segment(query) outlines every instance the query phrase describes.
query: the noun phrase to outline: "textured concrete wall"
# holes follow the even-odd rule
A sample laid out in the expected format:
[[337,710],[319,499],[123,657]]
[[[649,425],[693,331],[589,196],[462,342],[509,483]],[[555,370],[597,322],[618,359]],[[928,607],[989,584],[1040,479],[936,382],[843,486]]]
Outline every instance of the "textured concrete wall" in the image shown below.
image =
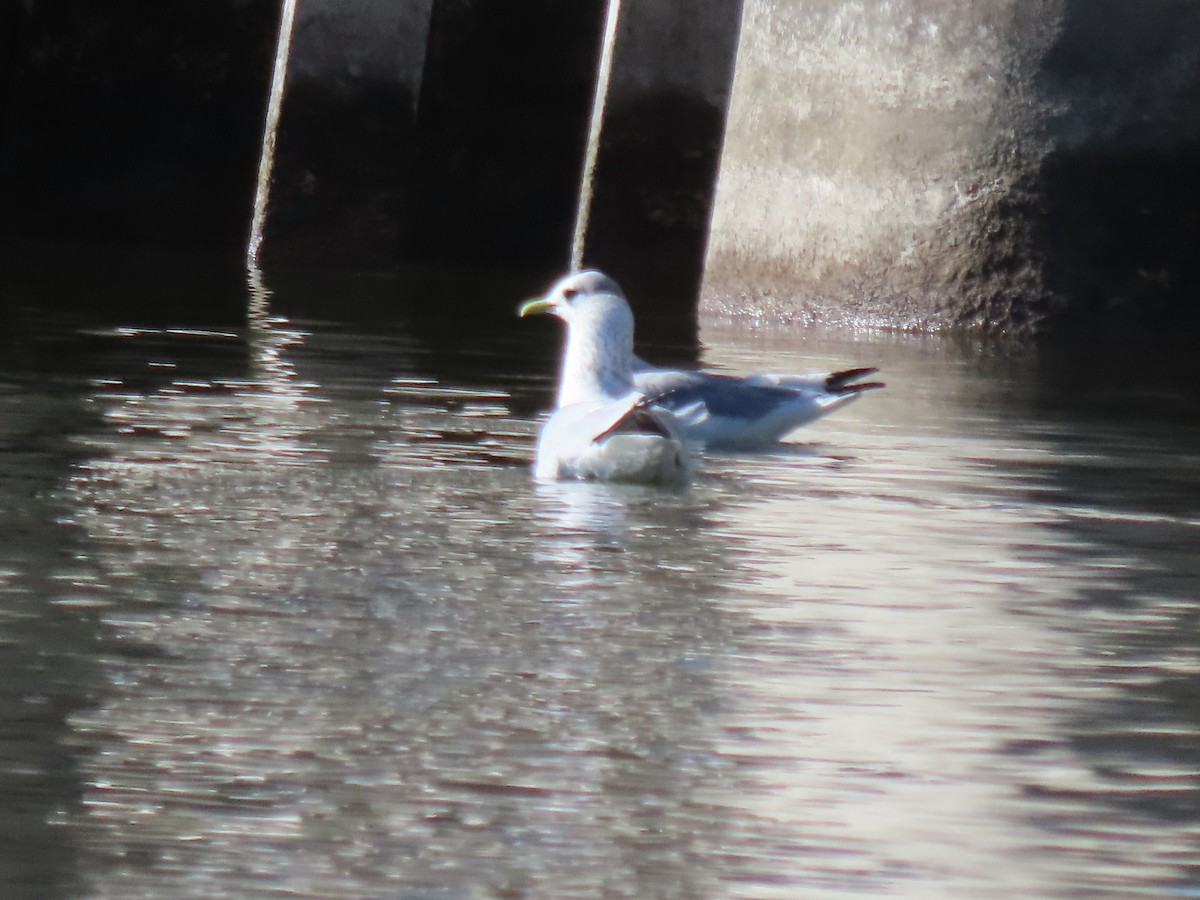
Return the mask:
[[[1181,186],[1191,198],[1169,200],[1164,160],[1176,171],[1200,165],[1195,146],[1200,6],[1184,0],[1139,4],[1061,0],[882,0],[875,2],[748,0],[706,274],[704,309],[709,313],[785,320],[831,320],[913,327],[980,326],[1016,332],[1075,309],[1110,309],[1117,299],[1103,282],[1117,275],[1132,284],[1149,258],[1122,252],[1152,232],[1163,236],[1188,228],[1183,210],[1191,210],[1194,239],[1195,181]],[[1177,283],[1195,266],[1168,248],[1157,247],[1158,281]],[[1129,219],[1131,178],[1145,206],[1137,223]]]
[[1047,111],[1043,125],[1049,149],[1032,187],[1037,200],[1033,235],[1042,259],[1043,290],[1062,306],[1064,328],[1148,328],[1166,331],[1200,326],[1200,5],[1192,0],[1161,0],[1133,4],[1117,0],[1067,0],[1056,41],[1041,63],[1035,82],[1038,98]]
[[896,0],[876,2],[748,0],[709,250],[705,290],[705,311],[783,319],[849,320],[907,326],[935,325],[990,315],[991,293],[1027,292],[1031,278],[1027,234],[991,232],[996,212],[1015,202],[1014,183],[1037,168],[1044,150],[1031,89],[1032,74],[1055,32],[1059,13],[1053,0],[993,0]]

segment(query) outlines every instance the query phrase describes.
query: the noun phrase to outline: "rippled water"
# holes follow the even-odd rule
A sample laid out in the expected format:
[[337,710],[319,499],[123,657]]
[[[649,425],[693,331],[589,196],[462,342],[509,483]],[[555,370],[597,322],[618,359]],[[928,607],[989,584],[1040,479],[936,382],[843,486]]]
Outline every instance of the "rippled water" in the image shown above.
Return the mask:
[[706,330],[704,363],[738,372],[878,363],[890,384],[770,454],[709,456],[690,491],[668,492],[588,485],[534,486],[528,472],[537,411],[550,400],[553,332],[527,322],[445,341],[398,319],[372,328],[287,319],[258,306],[249,329],[137,329],[52,320],[11,352],[0,377],[0,873],[6,896],[597,897],[1152,897],[1200,895],[1200,424],[1195,355],[1158,352],[1115,364],[1111,348],[1063,347],[1009,354],[932,337]]

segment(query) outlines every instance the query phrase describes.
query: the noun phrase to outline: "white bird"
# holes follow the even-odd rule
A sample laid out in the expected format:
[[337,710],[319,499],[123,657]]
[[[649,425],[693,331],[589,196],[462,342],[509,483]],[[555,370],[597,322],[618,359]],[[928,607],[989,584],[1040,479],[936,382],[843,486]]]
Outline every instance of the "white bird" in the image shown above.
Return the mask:
[[599,272],[586,271],[563,278],[544,297],[526,302],[519,309],[521,317],[548,312],[563,320],[567,326],[556,408],[541,430],[536,450],[535,477],[540,480],[580,479],[671,484],[685,483],[691,473],[691,461],[683,432],[671,411],[651,405],[647,398],[633,386],[633,314],[615,282]]
[[711,448],[761,449],[772,446],[798,428],[843,407],[868,390],[883,387],[883,383],[860,381],[878,370],[871,367],[802,374],[757,374],[743,377],[698,371],[659,369],[632,354],[633,317],[621,289],[612,278],[591,269],[564,278],[552,288],[546,299],[526,304],[521,313],[552,311],[566,318],[560,310],[595,306],[620,324],[622,335],[628,332],[628,353],[622,336],[618,354],[596,339],[568,341],[557,401],[560,408],[587,399],[610,398],[633,389],[648,399],[652,408],[671,412],[687,441]]

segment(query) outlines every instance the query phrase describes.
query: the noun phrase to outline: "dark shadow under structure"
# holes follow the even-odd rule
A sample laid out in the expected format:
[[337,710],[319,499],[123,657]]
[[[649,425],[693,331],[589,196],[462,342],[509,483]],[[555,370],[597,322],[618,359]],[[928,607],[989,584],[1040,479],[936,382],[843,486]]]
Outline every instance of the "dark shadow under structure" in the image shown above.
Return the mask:
[[[567,269],[604,28],[606,0],[565,4],[544,0],[429,0],[402,7],[365,3],[351,14],[329,0],[298,0],[260,261],[265,269],[316,267],[418,273],[413,284],[425,289],[441,278],[444,312],[456,315],[498,300],[454,288],[458,278],[475,287],[490,272],[505,293],[522,294],[546,285]],[[156,253],[233,258],[246,246],[280,11],[276,3],[199,0],[113,7],[76,0],[5,2],[0,53],[0,235],[16,258],[22,244],[120,249],[120,258]],[[740,19],[740,0],[709,0],[703,51],[685,40],[676,50],[657,41],[661,34],[684,27],[696,11],[639,0],[624,0],[599,154],[585,263],[608,269],[625,285],[646,332],[659,332],[667,341],[695,341],[695,311]],[[116,291],[92,293],[92,313],[139,317],[155,312],[147,302],[122,304]],[[242,316],[240,309],[188,308],[193,292],[181,291],[167,314],[180,321]],[[84,279],[90,263],[73,264],[65,249],[37,257],[62,259]],[[353,304],[337,306],[335,315],[353,315]],[[363,50],[364,33],[380,45]]]

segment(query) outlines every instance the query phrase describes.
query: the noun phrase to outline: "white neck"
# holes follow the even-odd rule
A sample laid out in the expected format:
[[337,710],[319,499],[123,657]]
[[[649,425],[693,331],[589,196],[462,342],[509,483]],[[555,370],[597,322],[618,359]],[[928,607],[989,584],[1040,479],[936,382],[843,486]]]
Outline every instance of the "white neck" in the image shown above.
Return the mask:
[[592,317],[570,323],[563,357],[560,384],[557,402],[559,407],[579,402],[619,399],[635,389],[632,377],[633,359],[633,329],[632,316],[626,310],[621,314]]

